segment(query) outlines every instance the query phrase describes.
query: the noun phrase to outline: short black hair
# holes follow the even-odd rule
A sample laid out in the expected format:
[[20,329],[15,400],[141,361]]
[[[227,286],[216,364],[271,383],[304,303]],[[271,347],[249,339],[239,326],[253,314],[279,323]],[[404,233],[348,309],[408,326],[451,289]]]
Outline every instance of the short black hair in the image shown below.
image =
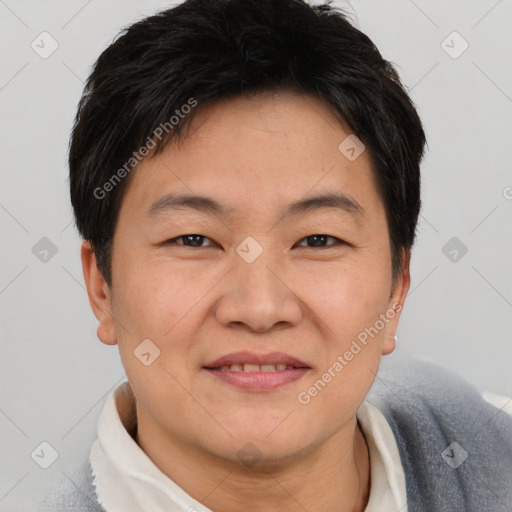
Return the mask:
[[414,242],[420,206],[420,165],[426,141],[420,118],[393,65],[383,58],[373,42],[352,24],[348,15],[328,2],[321,5],[311,5],[303,0],[187,0],[179,5],[141,20],[124,29],[98,58],[86,83],[75,119],[69,147],[70,190],[76,225],[83,239],[91,241],[99,269],[110,288],[112,243],[123,194],[143,149],[153,148],[148,157],[159,154],[170,140],[183,140],[193,117],[207,105],[231,97],[286,90],[309,94],[322,99],[369,149],[375,180],[384,204],[389,228],[393,279],[400,274],[403,250],[410,250]]

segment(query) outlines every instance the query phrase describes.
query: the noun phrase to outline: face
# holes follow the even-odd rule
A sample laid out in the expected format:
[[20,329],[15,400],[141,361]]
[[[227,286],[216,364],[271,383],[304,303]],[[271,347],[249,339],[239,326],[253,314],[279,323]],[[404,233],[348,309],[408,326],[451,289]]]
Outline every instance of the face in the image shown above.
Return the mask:
[[[121,206],[113,244],[111,290],[105,285],[86,242],[82,249],[84,271],[94,310],[99,320],[98,336],[106,344],[117,344],[137,403],[139,427],[190,449],[236,461],[247,442],[253,443],[263,460],[280,460],[316,449],[337,433],[353,428],[355,415],[373,381],[382,355],[392,351],[399,314],[409,283],[406,258],[403,274],[392,287],[390,243],[384,206],[375,186],[368,150],[355,157],[342,143],[350,133],[319,99],[290,92],[223,101],[198,113],[187,136],[179,146],[173,143],[155,158],[143,160],[132,176]],[[176,198],[184,195],[210,198],[179,203]]]

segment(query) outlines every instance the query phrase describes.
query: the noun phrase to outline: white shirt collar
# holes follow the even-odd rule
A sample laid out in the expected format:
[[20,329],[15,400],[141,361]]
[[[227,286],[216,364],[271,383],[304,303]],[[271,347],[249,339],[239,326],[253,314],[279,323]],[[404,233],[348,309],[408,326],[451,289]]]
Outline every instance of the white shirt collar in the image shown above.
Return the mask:
[[[195,500],[158,468],[137,444],[130,434],[135,427],[135,403],[128,382],[124,382],[111,392],[106,401],[98,420],[98,437],[91,447],[90,458],[98,501],[109,512],[143,512],[149,510],[153,512],[211,512],[211,510]],[[377,408],[365,401],[356,415],[368,443],[371,469],[371,486],[369,502],[364,512],[407,512],[405,482],[405,478],[396,442],[390,427],[384,417]]]

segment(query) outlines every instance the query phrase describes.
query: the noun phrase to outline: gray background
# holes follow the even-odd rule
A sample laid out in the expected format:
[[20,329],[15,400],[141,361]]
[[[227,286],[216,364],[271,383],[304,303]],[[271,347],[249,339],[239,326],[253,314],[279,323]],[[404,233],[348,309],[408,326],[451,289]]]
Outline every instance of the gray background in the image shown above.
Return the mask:
[[[116,348],[104,346],[96,337],[96,323],[85,292],[79,255],[80,240],[73,226],[68,196],[66,158],[69,133],[84,81],[93,62],[122,26],[173,4],[167,1],[127,0],[106,1],[92,0],[42,1],[0,0],[0,122],[1,157],[0,220],[2,240],[0,279],[1,353],[0,423],[1,439],[0,511],[29,510],[29,503],[56,478],[71,477],[75,460],[86,455],[95,436],[96,420],[106,396],[125,377]],[[512,396],[512,314],[512,171],[511,167],[512,105],[512,0],[445,1],[409,0],[386,1],[352,0],[360,28],[371,37],[386,58],[395,63],[424,121],[430,147],[423,165],[423,208],[412,263],[412,284],[398,334],[398,350],[383,361],[401,362],[412,356],[436,362],[466,378],[481,390]],[[46,471],[32,460],[31,453],[46,440],[60,455]],[[44,60],[30,46],[46,30],[59,43],[56,51]],[[42,262],[31,249],[46,236],[58,250]],[[458,57],[463,44],[452,32],[458,31],[470,47]],[[453,236],[459,240],[442,250]],[[468,251],[462,256],[462,243]]]

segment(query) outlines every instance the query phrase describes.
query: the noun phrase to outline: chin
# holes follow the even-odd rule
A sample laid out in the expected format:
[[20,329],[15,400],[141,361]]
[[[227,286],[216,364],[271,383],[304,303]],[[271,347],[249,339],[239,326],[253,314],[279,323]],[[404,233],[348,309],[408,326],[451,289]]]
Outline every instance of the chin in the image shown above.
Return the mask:
[[229,446],[220,449],[217,454],[235,464],[240,465],[250,471],[255,472],[267,472],[275,471],[293,461],[299,455],[294,443],[286,444],[282,442],[271,442],[268,440],[248,436],[243,438],[238,438],[232,442]]

